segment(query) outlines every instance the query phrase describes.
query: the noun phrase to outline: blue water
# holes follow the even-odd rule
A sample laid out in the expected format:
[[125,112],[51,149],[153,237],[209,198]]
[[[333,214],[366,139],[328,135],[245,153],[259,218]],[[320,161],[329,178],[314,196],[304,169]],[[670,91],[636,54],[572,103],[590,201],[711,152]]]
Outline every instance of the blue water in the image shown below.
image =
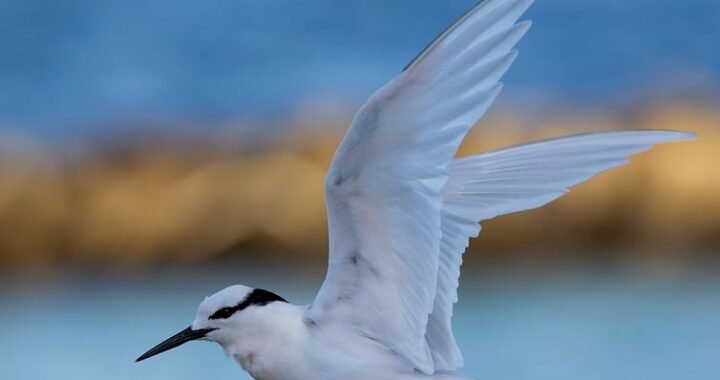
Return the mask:
[[[479,380],[636,380],[719,379],[720,372],[720,281],[715,277],[696,275],[671,276],[599,275],[570,271],[564,274],[545,276],[529,274],[466,274],[454,321],[455,331],[466,357],[465,373]],[[134,358],[163,339],[187,326],[193,317],[197,303],[206,295],[236,281],[272,289],[298,303],[309,302],[320,277],[306,277],[287,272],[264,277],[265,270],[239,270],[234,274],[199,270],[125,280],[112,280],[102,276],[94,279],[51,282],[31,287],[3,282],[0,294],[0,379],[27,380],[139,379],[178,380],[205,379],[248,379],[233,361],[225,357],[219,347],[207,342],[189,344],[140,364],[133,363]]]
[[[293,0],[256,1],[242,0],[107,0],[3,0],[0,4],[0,128],[14,128],[53,136],[89,133],[118,128],[127,120],[157,120],[199,124],[208,129],[214,122],[282,115],[317,104],[334,103],[355,104],[397,72],[439,31],[472,4],[474,0],[394,0],[320,0],[301,2]],[[521,44],[521,56],[507,77],[504,100],[541,105],[557,101],[590,104],[606,104],[664,94],[672,96],[714,93],[720,88],[720,51],[716,40],[720,32],[720,2],[713,0],[540,0],[526,16],[535,21],[534,28]]]

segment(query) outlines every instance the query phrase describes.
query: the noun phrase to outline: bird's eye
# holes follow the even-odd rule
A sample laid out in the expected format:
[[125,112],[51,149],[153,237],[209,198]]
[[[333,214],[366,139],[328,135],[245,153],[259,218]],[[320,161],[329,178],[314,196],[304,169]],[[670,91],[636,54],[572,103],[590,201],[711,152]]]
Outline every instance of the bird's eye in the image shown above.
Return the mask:
[[231,317],[237,310],[237,308],[235,307],[225,307],[218,310],[209,317],[209,319],[213,320],[222,319],[227,319]]

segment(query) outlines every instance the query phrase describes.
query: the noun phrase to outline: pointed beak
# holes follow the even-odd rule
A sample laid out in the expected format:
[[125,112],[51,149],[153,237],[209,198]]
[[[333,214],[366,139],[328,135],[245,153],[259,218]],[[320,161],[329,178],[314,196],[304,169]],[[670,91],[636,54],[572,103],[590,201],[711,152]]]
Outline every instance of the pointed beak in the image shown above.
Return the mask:
[[135,360],[139,362],[161,353],[179,346],[191,341],[201,339],[207,336],[208,333],[216,329],[204,329],[194,330],[190,327],[187,328],[152,348]]

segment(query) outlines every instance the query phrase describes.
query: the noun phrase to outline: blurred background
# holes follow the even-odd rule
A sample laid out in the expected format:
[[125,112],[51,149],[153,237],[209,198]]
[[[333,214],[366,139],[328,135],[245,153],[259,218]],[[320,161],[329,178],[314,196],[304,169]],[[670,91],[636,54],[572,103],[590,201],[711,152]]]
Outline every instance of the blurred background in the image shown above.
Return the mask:
[[[132,361],[145,350],[188,325],[201,298],[235,282],[271,289],[297,303],[310,303],[324,275],[327,231],[322,193],[324,171],[355,109],[377,88],[396,74],[425,44],[475,2],[471,0],[384,1],[112,0],[4,0],[0,1],[0,364],[1,379],[239,379],[246,375],[213,344],[191,344],[138,365]],[[461,155],[569,133],[635,128],[670,129],[698,132],[699,140],[661,146],[634,158],[631,165],[601,175],[545,208],[490,221],[468,250],[454,325],[468,363],[464,373],[478,379],[720,379],[720,50],[720,2],[713,0],[585,0],[538,0],[527,15],[535,25],[519,46],[521,55],[506,76],[503,96],[463,143]]]

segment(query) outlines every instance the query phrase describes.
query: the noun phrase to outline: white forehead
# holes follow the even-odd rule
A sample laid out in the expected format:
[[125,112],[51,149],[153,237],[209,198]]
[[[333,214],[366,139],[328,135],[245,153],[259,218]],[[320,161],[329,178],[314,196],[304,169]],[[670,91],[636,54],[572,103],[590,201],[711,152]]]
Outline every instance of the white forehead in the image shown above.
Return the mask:
[[240,285],[232,285],[208,297],[206,297],[200,305],[198,311],[198,316],[208,316],[217,310],[224,307],[230,307],[235,306],[245,300],[249,294],[253,291],[253,288]]

